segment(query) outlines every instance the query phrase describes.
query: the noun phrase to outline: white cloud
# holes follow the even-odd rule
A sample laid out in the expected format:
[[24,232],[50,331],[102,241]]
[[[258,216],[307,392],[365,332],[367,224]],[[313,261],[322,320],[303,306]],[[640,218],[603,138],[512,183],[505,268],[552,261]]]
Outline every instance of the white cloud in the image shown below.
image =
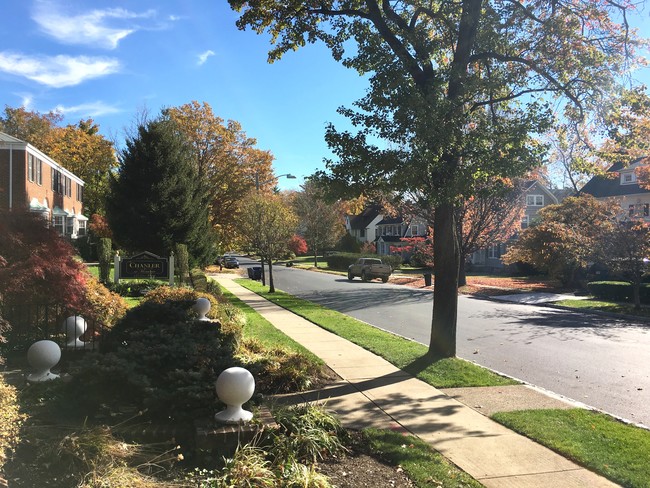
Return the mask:
[[22,100],[21,102],[21,106],[28,110],[30,110],[32,106],[33,102],[33,95],[29,93],[17,93],[16,95],[20,96]]
[[121,112],[122,110],[114,106],[109,105],[101,101],[95,101],[97,102],[86,103],[68,107],[61,105],[59,105],[53,110],[66,115],[81,114],[81,116],[94,117],[105,115],[108,115]]
[[111,49],[115,49],[120,41],[137,30],[138,26],[129,21],[136,19],[155,17],[155,11],[151,10],[139,13],[134,12],[121,8],[111,8],[100,10],[93,10],[75,15],[64,12],[62,4],[58,4],[47,1],[41,1],[36,3],[32,18],[45,33],[65,44],[78,44]]
[[45,56],[29,56],[21,54],[6,52],[0,52],[0,71],[24,77],[50,87],[59,88],[77,85],[89,79],[105,76],[119,71],[120,65],[118,60],[110,58],[82,56],[74,57],[63,55],[49,57]]
[[214,56],[215,54],[212,50],[208,50],[198,55],[198,64],[199,66],[204,64],[210,56]]

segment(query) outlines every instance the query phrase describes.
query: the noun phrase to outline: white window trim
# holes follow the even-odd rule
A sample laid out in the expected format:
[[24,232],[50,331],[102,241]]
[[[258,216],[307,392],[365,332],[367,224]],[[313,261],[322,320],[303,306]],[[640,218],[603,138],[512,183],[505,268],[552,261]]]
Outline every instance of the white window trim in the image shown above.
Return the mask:
[[[634,172],[624,172],[626,173],[621,173],[620,184],[623,185],[629,185],[637,183],[636,178],[636,176]],[[629,180],[627,179],[629,176]]]
[[538,194],[531,194],[526,196],[526,206],[543,207],[544,205],[544,195]]

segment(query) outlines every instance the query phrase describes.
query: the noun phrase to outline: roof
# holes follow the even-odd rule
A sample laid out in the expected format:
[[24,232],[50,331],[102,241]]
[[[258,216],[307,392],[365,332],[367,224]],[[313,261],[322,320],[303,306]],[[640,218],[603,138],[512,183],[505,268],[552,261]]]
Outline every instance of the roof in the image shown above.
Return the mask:
[[379,205],[371,205],[367,207],[359,214],[350,218],[350,227],[353,229],[366,229],[371,222],[380,215],[382,210]]
[[382,235],[378,237],[377,240],[381,239],[384,242],[401,242],[401,238],[400,236],[396,236]]
[[377,225],[382,225],[399,224],[403,223],[403,219],[400,215],[396,217],[386,217],[380,221]]
[[26,144],[25,142],[21,140],[7,134],[3,132],[0,132],[0,141],[2,142],[15,143],[22,144]]
[[622,162],[615,163],[606,171],[610,176],[600,175],[594,176],[578,193],[586,193],[598,198],[622,196],[644,193],[648,193],[650,191],[640,187],[638,183],[621,185],[618,176],[618,172],[633,165],[638,165],[644,158],[639,158],[627,166]]

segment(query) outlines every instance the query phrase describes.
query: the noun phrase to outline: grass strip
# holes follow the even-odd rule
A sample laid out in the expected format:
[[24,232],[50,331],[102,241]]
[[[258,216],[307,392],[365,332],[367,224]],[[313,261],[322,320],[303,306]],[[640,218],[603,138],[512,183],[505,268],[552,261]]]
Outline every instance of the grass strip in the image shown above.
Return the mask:
[[510,385],[518,383],[467,361],[457,358],[434,359],[427,355],[428,347],[376,328],[339,312],[331,310],[309,301],[301,299],[281,291],[270,294],[260,283],[246,279],[237,279],[236,282],[266,299],[310,321],[315,324],[368,350],[385,359],[397,367],[406,371],[433,386],[439,388]]
[[607,415],[582,409],[568,410],[533,410],[497,413],[492,416],[494,420],[530,438],[625,487],[638,488],[650,486],[650,431],[621,422]]
[[416,437],[386,430],[366,429],[363,434],[370,452],[394,466],[401,466],[410,478],[418,487],[455,488],[467,487],[476,488],[484,486],[451,463],[438,453],[427,443]]
[[224,297],[228,299],[231,304],[243,313],[246,317],[246,324],[243,329],[243,334],[244,338],[254,338],[260,341],[267,347],[278,347],[301,353],[308,357],[314,362],[319,365],[324,365],[324,361],[303,346],[286,335],[275,327],[248,305],[242,301],[229,291],[219,285]]
[[569,299],[560,301],[553,303],[556,305],[563,306],[580,310],[592,310],[643,317],[650,317],[650,308],[642,308],[639,310],[635,310],[633,304],[630,304],[611,302],[594,299],[587,299],[581,300]]

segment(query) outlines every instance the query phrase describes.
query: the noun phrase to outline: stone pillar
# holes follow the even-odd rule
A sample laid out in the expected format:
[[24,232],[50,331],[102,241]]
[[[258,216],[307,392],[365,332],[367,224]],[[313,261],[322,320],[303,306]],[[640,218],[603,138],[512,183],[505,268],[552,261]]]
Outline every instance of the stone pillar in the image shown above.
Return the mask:
[[119,277],[120,269],[120,258],[119,253],[116,252],[115,256],[114,257],[114,283],[118,285],[119,281],[120,275]]

